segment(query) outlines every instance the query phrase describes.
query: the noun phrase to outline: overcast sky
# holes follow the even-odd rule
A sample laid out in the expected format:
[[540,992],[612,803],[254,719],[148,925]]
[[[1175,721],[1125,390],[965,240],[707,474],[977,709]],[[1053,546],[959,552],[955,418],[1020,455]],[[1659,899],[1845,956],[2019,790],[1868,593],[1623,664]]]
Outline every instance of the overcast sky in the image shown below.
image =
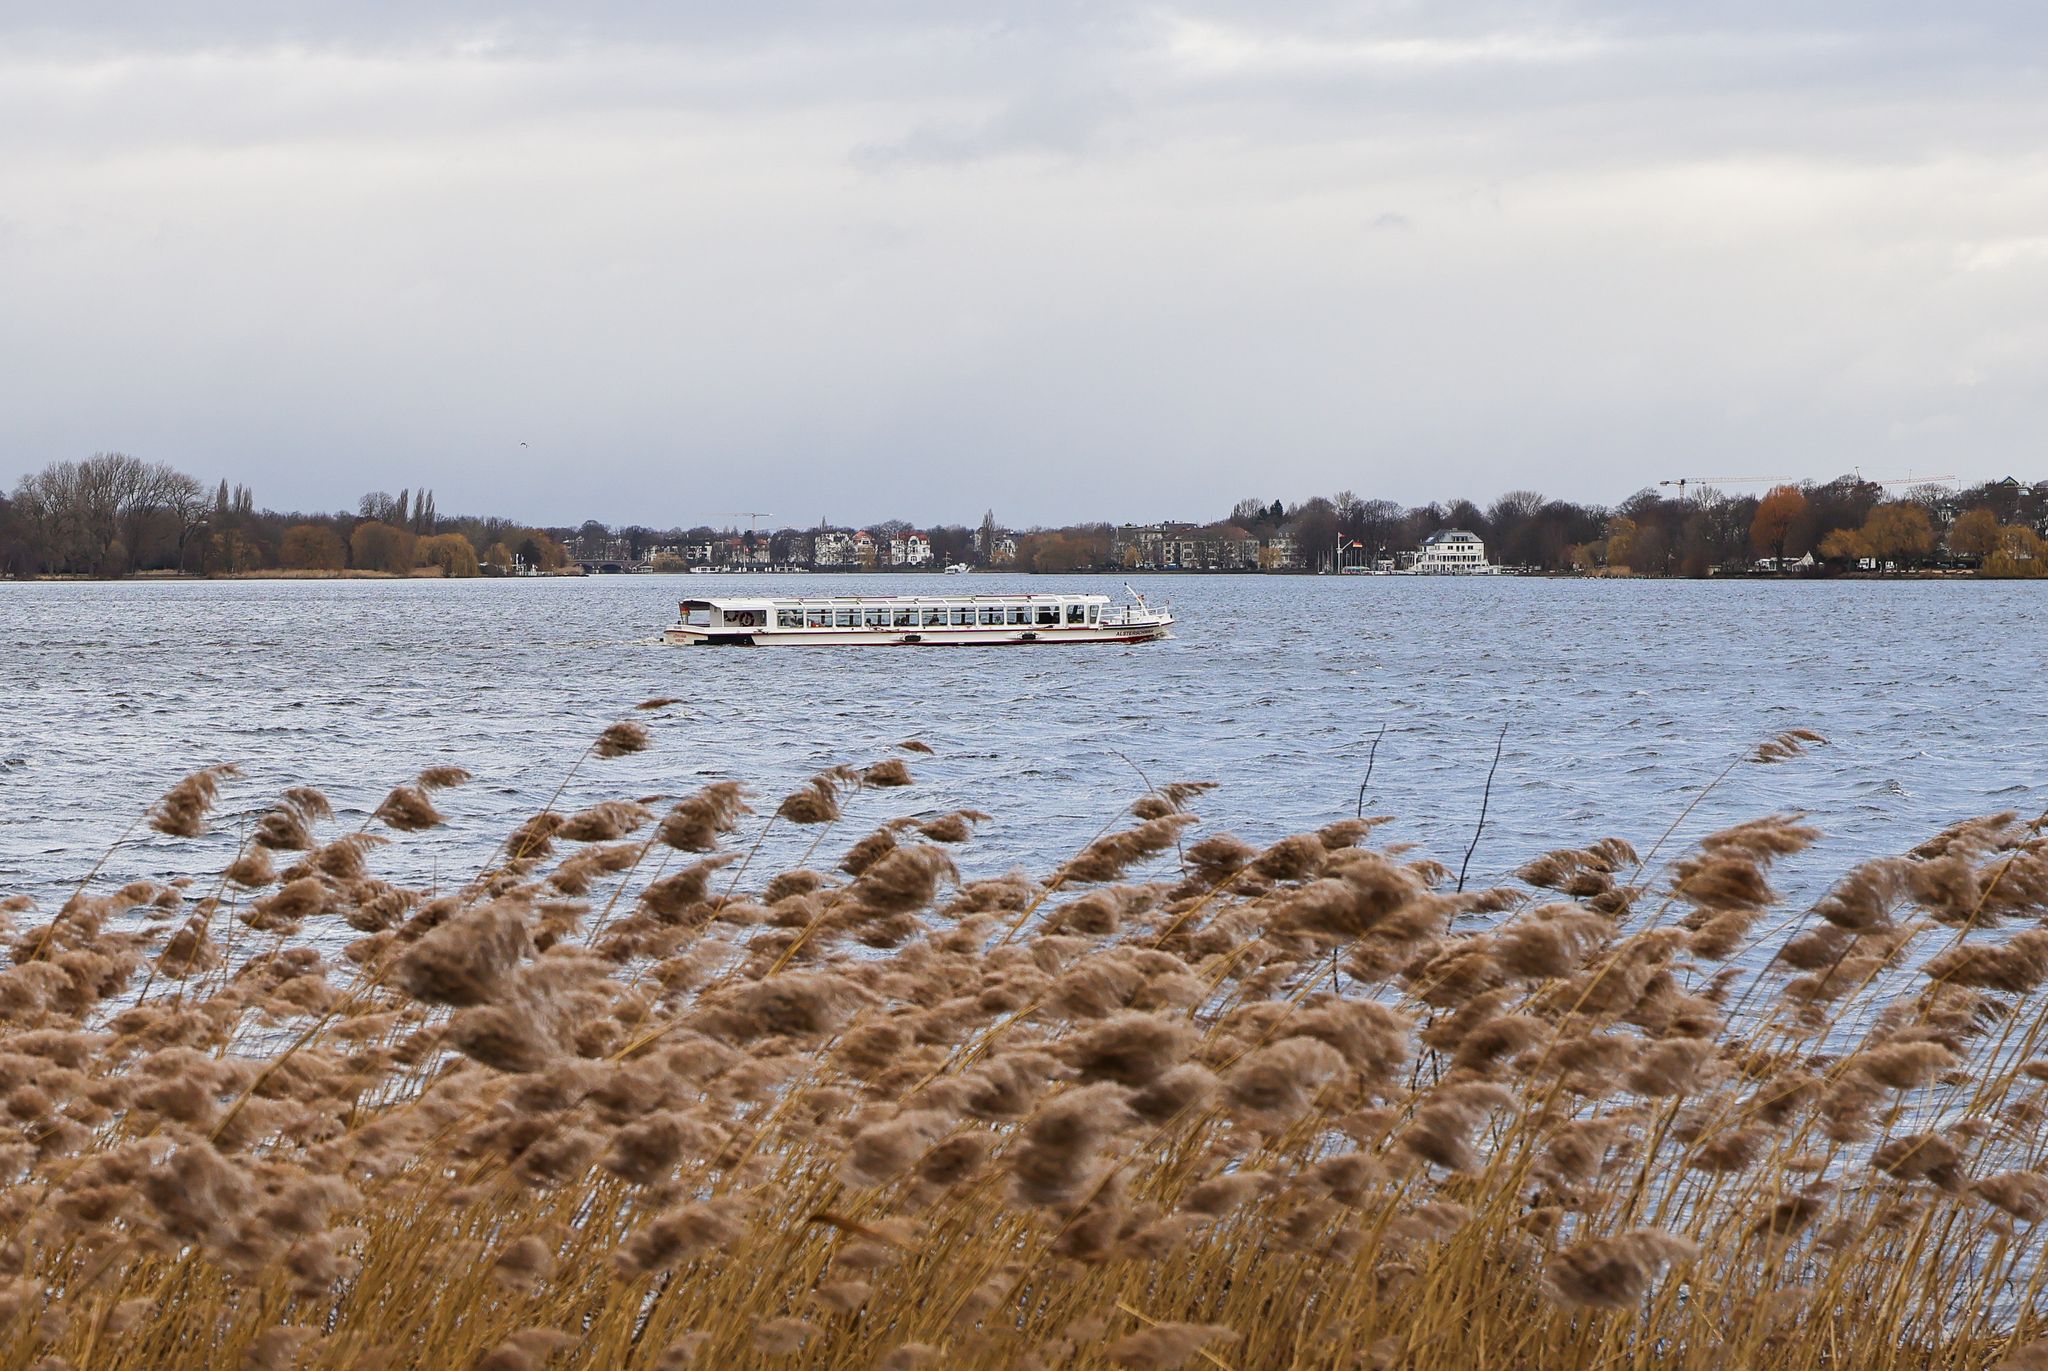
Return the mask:
[[436,3],[0,4],[0,485],[50,460],[116,449],[253,486],[263,505],[335,509],[370,488],[435,487],[440,509],[667,524],[754,508],[781,522],[850,521],[1215,517],[1244,495],[1292,499],[1345,487],[1410,503],[1519,488],[1602,502],[1676,475],[2048,477],[2048,10],[2036,3],[1370,0],[1344,5],[820,1],[515,7]]

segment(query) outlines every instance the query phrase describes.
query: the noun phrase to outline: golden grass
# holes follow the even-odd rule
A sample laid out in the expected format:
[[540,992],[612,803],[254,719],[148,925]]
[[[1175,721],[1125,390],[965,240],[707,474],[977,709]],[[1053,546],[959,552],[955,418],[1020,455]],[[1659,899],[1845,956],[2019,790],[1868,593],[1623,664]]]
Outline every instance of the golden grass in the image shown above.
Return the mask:
[[[916,796],[899,757],[823,773],[761,821],[728,782],[665,805],[626,799],[525,820],[458,890],[413,890],[373,875],[386,842],[440,823],[467,774],[439,767],[396,789],[365,830],[335,833],[325,798],[298,787],[257,816],[220,880],[86,889],[43,918],[20,900],[0,992],[0,1367],[782,1367],[2040,1367],[2044,1167],[2048,854],[2039,826],[1994,814],[1850,871],[1813,911],[1782,911],[1768,873],[1819,835],[1784,814],[1711,834],[1659,869],[1613,837],[1554,851],[1497,889],[1455,893],[1441,863],[1373,843],[1374,820],[1346,821],[1259,850],[1195,823],[1203,786],[1161,786],[1053,874],[961,882],[945,845],[973,838],[974,811],[886,819],[826,870],[754,871],[768,824],[810,825],[821,851],[848,814]],[[166,834],[198,836],[235,778],[217,767],[181,783],[148,816]],[[585,761],[642,750],[655,739],[641,722],[608,728]],[[1752,756],[1788,762],[1814,738],[1790,733]]]

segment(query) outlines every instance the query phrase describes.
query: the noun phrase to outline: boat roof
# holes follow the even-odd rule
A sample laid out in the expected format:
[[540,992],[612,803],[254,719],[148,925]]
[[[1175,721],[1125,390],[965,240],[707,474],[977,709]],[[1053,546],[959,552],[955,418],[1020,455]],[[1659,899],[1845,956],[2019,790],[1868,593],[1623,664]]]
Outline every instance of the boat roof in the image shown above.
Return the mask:
[[1002,595],[856,596],[708,597],[688,598],[680,603],[686,607],[717,609],[722,611],[810,606],[854,607],[898,607],[964,604],[1109,603],[1111,597],[1100,594],[1065,593]]

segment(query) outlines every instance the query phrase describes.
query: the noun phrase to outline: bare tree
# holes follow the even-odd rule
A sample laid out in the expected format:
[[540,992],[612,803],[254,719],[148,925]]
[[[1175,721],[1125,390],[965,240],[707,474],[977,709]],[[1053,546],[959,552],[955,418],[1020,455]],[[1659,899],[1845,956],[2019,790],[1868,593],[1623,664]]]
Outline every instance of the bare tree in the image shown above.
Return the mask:
[[1233,507],[1229,517],[1230,523],[1249,529],[1270,521],[1268,507],[1258,499],[1249,498],[1238,501]]
[[1340,530],[1347,535],[1356,535],[1365,503],[1355,492],[1346,489],[1339,492],[1332,498]]
[[1498,531],[1509,525],[1531,519],[1545,507],[1546,499],[1541,493],[1526,488],[1507,492],[1496,499],[1490,506],[1487,516],[1488,522]]

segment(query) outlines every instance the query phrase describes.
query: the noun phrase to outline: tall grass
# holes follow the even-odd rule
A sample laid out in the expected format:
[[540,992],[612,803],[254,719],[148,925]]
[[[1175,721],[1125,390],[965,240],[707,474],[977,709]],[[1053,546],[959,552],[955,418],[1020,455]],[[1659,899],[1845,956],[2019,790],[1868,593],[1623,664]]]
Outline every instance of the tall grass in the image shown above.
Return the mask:
[[[1851,869],[1813,910],[1782,910],[1769,870],[1819,837],[1796,816],[1773,815],[1708,836],[1657,869],[1618,837],[1558,849],[1498,888],[1458,892],[1443,864],[1375,841],[1376,819],[1345,820],[1260,850],[1196,823],[1204,786],[1161,786],[1055,871],[962,882],[948,851],[988,816],[969,811],[891,818],[847,843],[850,815],[872,824],[916,783],[903,757],[830,770],[756,817],[738,785],[531,816],[457,890],[413,890],[375,876],[385,843],[439,825],[465,774],[441,767],[395,789],[365,828],[341,832],[317,790],[281,795],[217,881],[87,889],[42,915],[17,898],[0,1006],[0,1365],[54,1367],[696,1366],[2039,1367],[2044,1167],[2048,856],[2038,825],[1994,814]],[[199,837],[231,774],[216,768],[183,781],[150,814],[160,833]],[[811,827],[819,869],[753,870],[767,824]],[[649,745],[642,724],[617,724],[591,746],[590,765]],[[1755,759],[1792,762],[1810,734],[1767,742]]]

